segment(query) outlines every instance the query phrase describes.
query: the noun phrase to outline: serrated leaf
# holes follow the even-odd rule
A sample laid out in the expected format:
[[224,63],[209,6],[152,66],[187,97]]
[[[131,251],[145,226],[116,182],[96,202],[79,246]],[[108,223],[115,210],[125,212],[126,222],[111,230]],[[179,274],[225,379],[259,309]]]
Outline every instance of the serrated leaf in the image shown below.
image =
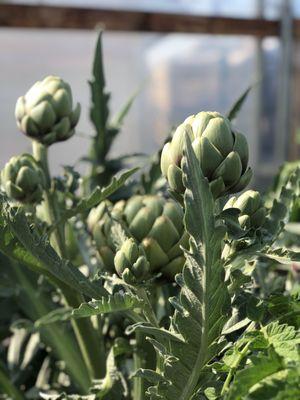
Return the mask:
[[102,52],[102,33],[100,30],[98,37],[95,52],[93,66],[93,76],[91,81],[89,82],[91,90],[91,104],[90,117],[96,132],[91,148],[91,158],[98,161],[99,163],[103,162],[109,149],[108,140],[112,140],[108,136],[106,130],[107,123],[109,116],[109,104],[110,94],[106,92]]
[[300,186],[300,168],[296,168],[293,172],[282,187],[277,198],[274,199],[273,203],[268,216],[264,225],[264,227],[270,236],[270,241],[274,240],[273,238],[281,232],[283,228],[284,224],[287,220],[289,214],[289,210],[295,198],[299,196]]
[[[34,271],[39,273],[43,272],[43,267],[39,260],[35,257],[28,251],[26,249],[18,240],[13,234],[4,218],[3,219],[4,215],[1,215],[0,226],[0,251],[8,257],[13,259],[25,265]],[[3,198],[1,198],[2,204],[3,206]]]
[[123,294],[115,293],[115,294],[106,296],[98,300],[93,300],[87,303],[83,303],[77,308],[73,309],[69,307],[55,309],[35,322],[35,327],[38,328],[45,325],[51,324],[56,322],[60,322],[72,319],[84,318],[89,317],[94,315],[105,314],[116,312],[124,311],[142,306],[141,300],[137,297],[128,293]]
[[282,358],[279,356],[271,349],[267,355],[261,355],[251,358],[251,364],[247,366],[242,370],[238,371],[227,395],[225,400],[241,400],[245,399],[250,392],[253,387],[261,382],[265,379],[274,374],[285,369],[285,365]]
[[171,332],[168,330],[151,326],[149,323],[139,322],[138,323],[131,325],[126,328],[126,334],[131,334],[137,330],[142,332],[148,335],[154,336],[158,341],[180,343],[180,342],[184,343],[183,337],[179,334],[175,332]]
[[154,387],[149,388],[151,399],[163,398],[165,400],[190,400],[198,389],[200,379],[208,362],[218,355],[224,347],[224,343],[221,338],[223,328],[230,314],[230,300],[224,279],[224,270],[221,259],[222,242],[225,232],[222,226],[217,227],[214,215],[214,200],[207,181],[204,177],[188,136],[186,142],[186,150],[183,162],[184,182],[186,189],[184,198],[185,208],[185,226],[191,237],[190,243],[191,247],[190,252],[185,252],[186,262],[181,277],[177,280],[181,285],[179,299],[172,303],[177,307],[171,321],[170,332],[183,336],[184,342],[167,341],[157,337],[155,339],[164,346],[175,361],[171,362],[169,356],[165,357],[162,372],[163,378],[172,384],[166,385],[160,382]]
[[184,159],[184,180],[187,187],[185,194],[185,209],[186,207],[185,220],[186,228],[197,244],[203,246],[203,253],[207,252],[206,248],[208,247],[214,235],[215,231],[214,202],[213,196],[209,188],[208,182],[201,172],[200,164],[192,148],[189,137],[187,139],[186,157]]
[[252,85],[248,87],[236,101],[233,105],[230,110],[227,114],[227,118],[230,120],[231,120],[235,119],[238,113],[239,112],[248,96],[249,92],[252,90],[253,86]]
[[163,376],[153,370],[140,368],[131,375],[131,378],[142,378],[153,384],[163,383],[166,384],[171,384],[166,381]]
[[116,115],[116,116],[112,118],[111,125],[111,126],[115,127],[119,129],[122,125],[124,121],[124,120],[131,108],[136,98],[140,91],[139,90],[133,94],[126,102],[121,109]]
[[300,261],[300,252],[293,251],[285,248],[277,248],[273,249],[270,249],[266,252],[260,254],[261,257],[276,261],[277,262],[281,264],[289,264],[293,261]]
[[268,342],[269,346],[273,346],[277,354],[287,361],[300,361],[300,355],[299,351],[300,337],[293,326],[289,326],[285,324],[281,324],[280,325],[278,321],[271,323],[261,329],[263,333],[265,338]]
[[[16,210],[10,207],[2,196],[2,215],[8,228],[8,231],[13,238],[14,243],[18,242],[18,248],[22,253],[22,257],[17,255],[18,261],[22,261],[24,255],[24,263],[27,264],[27,259],[30,258],[30,264],[38,271],[54,281],[57,284],[66,285],[70,286],[78,292],[86,295],[92,298],[98,299],[107,294],[106,290],[101,286],[94,282],[92,282],[87,278],[76,268],[68,261],[61,259],[46,239],[42,237],[34,230],[30,228],[23,210],[21,209]],[[14,257],[14,251],[7,256]]]
[[121,188],[126,181],[131,176],[136,172],[137,172],[138,168],[133,168],[123,173],[118,177],[113,177],[112,181],[107,187],[103,188],[97,187],[88,197],[84,198],[79,202],[77,206],[63,213],[59,221],[55,225],[52,230],[56,228],[57,225],[65,222],[69,219],[77,215],[85,212],[90,210],[90,209],[106,199],[110,196],[120,188]]
[[284,323],[288,323],[289,325],[293,325],[296,329],[300,329],[300,302],[299,298],[291,296],[277,295],[272,295],[268,300],[268,310],[273,318],[280,318],[280,321]]
[[72,317],[77,318],[87,317],[89,316],[101,314],[124,311],[142,306],[141,300],[137,297],[127,293],[123,294],[115,293],[117,294],[110,295],[99,300],[89,301],[91,302],[81,304],[79,308],[72,311]]
[[38,329],[42,326],[51,324],[57,322],[62,322],[66,321],[70,319],[72,314],[72,308],[68,307],[63,307],[65,308],[58,308],[53,310],[47,314],[36,321],[35,321],[34,325],[36,329]]

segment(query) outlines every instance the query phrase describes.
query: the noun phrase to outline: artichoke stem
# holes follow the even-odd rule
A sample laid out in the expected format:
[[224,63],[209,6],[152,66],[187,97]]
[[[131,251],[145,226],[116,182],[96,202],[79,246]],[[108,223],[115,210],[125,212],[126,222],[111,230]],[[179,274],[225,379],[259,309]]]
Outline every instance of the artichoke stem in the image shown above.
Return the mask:
[[[102,378],[105,373],[105,357],[103,343],[103,339],[101,333],[97,333],[92,324],[90,319],[75,320],[73,319],[71,323],[79,346],[88,371],[91,379]],[[60,210],[58,200],[55,191],[51,190],[51,178],[48,163],[48,148],[42,144],[33,140],[32,143],[34,158],[40,163],[46,177],[47,185],[45,192],[44,208],[47,222],[51,225],[55,224],[60,218]],[[53,246],[59,255],[63,258],[67,258],[64,233],[65,229],[64,224],[59,224],[53,234],[52,242]],[[79,307],[84,301],[82,295],[76,292],[72,288],[61,287],[66,305],[75,308]]]
[[[47,222],[51,225],[56,223],[59,219],[60,216],[59,207],[55,193],[51,189],[51,179],[49,170],[48,159],[48,148],[42,144],[36,141],[32,141],[33,156],[40,164],[44,172],[46,180],[46,189],[44,193],[44,208]],[[64,229],[64,225],[61,224],[59,227],[57,224],[57,227],[53,233],[52,244],[55,249],[61,257],[65,257],[66,253]]]
[[[136,331],[136,343],[133,360],[134,362],[134,371],[136,371],[141,368],[144,368],[143,346],[145,339],[144,334],[138,331]],[[133,379],[133,394],[132,398],[135,400],[144,400],[145,398],[145,387],[144,380],[142,377],[138,377]]]
[[50,173],[49,171],[48,160],[48,148],[42,144],[34,140],[33,139],[32,144],[33,156],[40,164],[43,169],[46,179],[48,189],[51,185]]

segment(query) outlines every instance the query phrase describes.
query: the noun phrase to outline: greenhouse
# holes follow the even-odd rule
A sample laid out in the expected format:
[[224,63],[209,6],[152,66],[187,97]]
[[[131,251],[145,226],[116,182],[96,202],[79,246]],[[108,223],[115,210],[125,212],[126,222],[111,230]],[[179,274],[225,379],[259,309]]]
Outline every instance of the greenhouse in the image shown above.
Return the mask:
[[0,1],[0,113],[2,124],[2,143],[0,153],[0,400],[300,400],[300,192],[300,0],[54,0]]

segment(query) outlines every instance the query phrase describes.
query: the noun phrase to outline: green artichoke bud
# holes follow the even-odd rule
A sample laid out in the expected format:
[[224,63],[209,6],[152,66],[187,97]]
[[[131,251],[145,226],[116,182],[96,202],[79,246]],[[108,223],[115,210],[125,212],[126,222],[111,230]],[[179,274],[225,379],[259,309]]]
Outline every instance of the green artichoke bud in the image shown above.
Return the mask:
[[7,162],[1,173],[1,185],[3,189],[10,198],[22,203],[32,204],[41,202],[43,195],[43,191],[46,186],[46,180],[43,172],[36,160],[30,154],[22,154],[24,155],[12,157],[8,163]]
[[114,258],[115,269],[118,275],[124,279],[127,283],[131,284],[138,283],[144,280],[149,277],[150,267],[149,262],[148,262],[143,249],[142,246],[138,246],[134,239],[130,238],[125,241],[117,252]]
[[224,209],[232,208],[236,208],[240,210],[240,215],[238,219],[240,224],[242,228],[249,229],[253,228],[256,229],[260,227],[264,224],[266,215],[266,208],[264,207],[262,199],[258,191],[248,190],[238,197],[233,197],[225,204]]
[[226,194],[239,192],[247,186],[252,176],[252,170],[247,167],[248,163],[248,146],[246,138],[241,133],[234,131],[229,120],[216,112],[201,112],[196,115],[188,117],[176,130],[171,141],[164,146],[161,157],[161,171],[168,181],[170,188],[181,195],[185,189],[182,180],[182,172],[181,165],[184,147],[185,135],[188,134],[191,140],[196,156],[199,161],[203,174],[208,179],[213,194],[216,198]]
[[88,227],[96,243],[97,247],[99,253],[103,263],[107,270],[111,272],[115,272],[114,265],[114,258],[116,251],[114,243],[111,236],[111,232],[112,222],[110,216],[106,213],[109,211],[112,217],[118,220],[122,220],[122,213],[124,206],[125,202],[120,201],[114,207],[109,201],[105,201],[100,203],[97,207],[93,208],[90,212],[87,221]]
[[78,102],[73,110],[73,102],[71,89],[68,83],[67,83],[60,78],[55,76],[47,76],[44,80],[36,82],[28,91],[24,96],[19,97],[16,104],[15,113],[18,127],[22,132],[31,138],[45,145],[50,145],[56,142],[67,140],[75,133],[75,127],[79,119],[80,113],[80,106]]
[[112,217],[120,221],[136,241],[143,247],[146,257],[150,264],[150,272],[155,273],[161,272],[164,277],[172,280],[176,274],[182,270],[185,260],[181,246],[188,247],[188,236],[184,229],[183,220],[183,212],[180,206],[172,200],[167,200],[160,196],[144,195],[136,195],[126,202],[122,200],[114,205],[114,206],[102,203],[97,207],[91,211],[88,220],[88,225],[97,245],[99,253],[106,268],[112,272],[114,269],[114,255],[116,251],[111,235],[111,219],[104,210],[109,207]]

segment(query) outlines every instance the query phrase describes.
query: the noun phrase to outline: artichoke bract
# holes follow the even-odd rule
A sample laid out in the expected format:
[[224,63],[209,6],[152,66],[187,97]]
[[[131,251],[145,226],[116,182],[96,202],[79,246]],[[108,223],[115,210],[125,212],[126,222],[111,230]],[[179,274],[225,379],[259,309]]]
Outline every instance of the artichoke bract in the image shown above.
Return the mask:
[[171,141],[165,144],[161,157],[161,169],[168,182],[171,189],[180,194],[185,190],[182,179],[182,161],[186,133],[190,137],[194,151],[199,162],[203,174],[209,181],[211,190],[215,198],[219,197],[223,195],[238,192],[244,189],[250,181],[252,176],[252,170],[248,166],[248,146],[247,141],[243,134],[234,131],[230,122],[227,118],[216,112],[201,112],[196,115],[190,116],[177,128]]
[[79,119],[80,113],[80,106],[78,102],[74,109],[71,89],[68,83],[56,76],[49,76],[44,79],[35,83],[24,96],[19,97],[16,104],[15,115],[19,129],[25,134],[31,138],[45,145],[50,145],[56,142],[67,140],[75,133],[75,127]]
[[1,173],[1,185],[3,189],[10,198],[22,203],[32,204],[41,202],[43,195],[43,191],[46,185],[45,177],[43,171],[33,157],[28,154],[22,154],[24,155],[12,157],[8,163],[4,167]]
[[120,201],[113,206],[102,203],[97,207],[91,210],[88,220],[88,226],[95,240],[99,253],[106,268],[111,271],[114,271],[114,257],[116,250],[111,235],[111,219],[106,211],[107,206],[113,218],[119,220],[134,239],[142,246],[150,266],[150,273],[161,273],[166,278],[172,280],[176,274],[182,270],[185,260],[181,246],[188,247],[188,234],[185,232],[183,222],[183,211],[179,205],[172,200],[167,200],[160,196],[150,195],[137,195],[126,201]]
[[266,215],[266,208],[264,207],[262,199],[258,191],[248,190],[238,197],[231,197],[225,205],[224,209],[232,208],[236,208],[240,210],[240,216],[238,217],[239,223],[242,228],[250,229],[252,228],[256,229],[260,227],[264,224]]
[[123,243],[121,247],[117,252],[114,258],[115,269],[118,275],[124,279],[124,281],[130,284],[133,284],[141,282],[149,277],[150,267],[149,263],[146,257],[142,246],[138,246],[136,242],[131,238],[129,238]]

